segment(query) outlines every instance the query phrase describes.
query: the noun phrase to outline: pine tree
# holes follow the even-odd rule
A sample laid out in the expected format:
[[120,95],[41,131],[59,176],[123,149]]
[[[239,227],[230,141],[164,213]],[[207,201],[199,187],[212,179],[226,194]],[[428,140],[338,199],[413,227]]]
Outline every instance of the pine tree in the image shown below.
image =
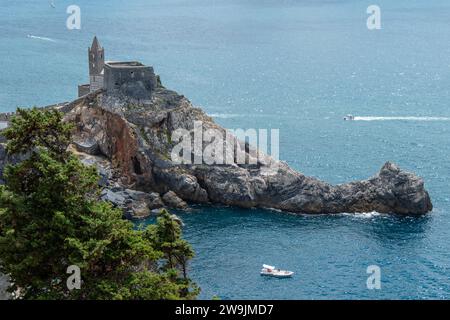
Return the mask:
[[[18,292],[18,298],[29,299],[173,299],[194,298],[198,292],[197,288],[187,277],[185,272],[181,277],[176,270],[180,263],[180,249],[173,250],[173,268],[162,268],[160,259],[165,259],[166,255],[149,236],[160,226],[151,226],[143,230],[135,230],[131,222],[122,219],[122,213],[107,203],[98,200],[98,175],[94,167],[86,167],[74,155],[67,151],[72,126],[62,121],[62,114],[53,110],[34,109],[28,110],[18,109],[8,128],[1,133],[8,140],[6,148],[9,156],[15,156],[24,159],[18,163],[5,168],[3,178],[6,184],[0,188],[0,271],[10,276],[12,284],[10,290]],[[66,284],[67,268],[73,264],[81,269],[81,289],[70,290]],[[176,229],[177,237],[173,238],[173,243],[167,242],[168,247],[178,248],[177,242],[184,243],[181,239],[181,229]],[[187,243],[184,266],[193,254]]]
[[199,290],[187,276],[187,267],[189,260],[194,257],[194,252],[190,244],[181,237],[182,232],[179,220],[174,218],[167,210],[163,209],[160,213],[156,224],[148,229],[149,238],[152,242],[155,249],[163,252],[164,264],[161,266],[164,271],[178,275],[180,273],[182,278],[178,282],[179,284],[184,286],[183,291],[183,296],[197,295]]

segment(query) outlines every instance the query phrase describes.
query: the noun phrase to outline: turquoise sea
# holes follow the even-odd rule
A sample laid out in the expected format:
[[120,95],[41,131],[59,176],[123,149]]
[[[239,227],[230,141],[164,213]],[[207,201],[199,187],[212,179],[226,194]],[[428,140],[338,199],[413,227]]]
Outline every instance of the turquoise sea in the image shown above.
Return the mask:
[[[160,0],[56,1],[32,0],[0,0],[0,111],[13,111],[16,106],[44,105],[75,99],[77,84],[87,82],[87,49],[94,35],[98,36],[110,60],[132,59],[153,65],[166,87],[177,90],[214,117],[218,123],[228,128],[280,128],[280,158],[304,173],[335,183],[366,178],[376,173],[387,159],[424,177],[435,208],[431,214],[423,217],[401,217],[375,214],[320,216],[298,216],[267,210],[247,210],[216,206],[195,206],[192,212],[180,214],[185,223],[185,236],[193,245],[197,255],[190,267],[192,276],[202,288],[201,298],[210,299],[214,294],[226,299],[450,299],[450,2],[446,0],[376,0],[381,9],[381,30],[369,31],[366,26],[367,8],[374,1],[352,0]],[[295,271],[295,277],[284,280],[260,277],[259,271],[263,262]],[[81,7],[81,30],[66,29],[67,7],[73,3]],[[366,267],[377,264],[381,269],[381,290],[368,290]],[[360,117],[358,121],[344,122],[342,118],[346,113]]]

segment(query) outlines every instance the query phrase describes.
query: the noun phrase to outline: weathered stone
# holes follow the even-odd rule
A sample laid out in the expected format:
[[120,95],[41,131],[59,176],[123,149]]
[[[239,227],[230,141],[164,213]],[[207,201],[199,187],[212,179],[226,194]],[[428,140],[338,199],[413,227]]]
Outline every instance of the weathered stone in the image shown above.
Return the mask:
[[131,208],[133,212],[133,216],[136,218],[141,218],[148,217],[150,214],[152,209],[155,209],[164,207],[164,204],[159,194],[154,192],[150,193],[128,189],[125,189],[124,192],[131,200]]
[[177,195],[178,195],[184,199],[197,202],[202,203],[208,202],[208,195],[206,191],[200,186],[196,177],[192,175],[185,173],[177,167],[172,167],[165,169],[154,167],[153,173],[155,177],[155,179],[165,181],[166,189],[172,190],[176,190]]
[[76,151],[77,156],[84,165],[89,166],[95,166],[100,177],[98,184],[102,187],[108,187],[113,179],[109,161],[105,158],[101,156],[96,156]]
[[[151,103],[131,105],[127,101],[104,99],[101,92],[97,94],[97,98],[89,97],[89,103],[96,102],[93,106],[87,106],[81,101],[67,114],[66,119],[76,123],[75,137],[91,138],[97,142],[101,151],[109,160],[118,177],[115,181],[122,185],[129,185],[133,189],[157,192],[164,195],[163,201],[172,207],[185,207],[185,203],[178,200],[219,203],[243,207],[267,207],[301,213],[312,213],[364,212],[373,211],[407,214],[422,214],[432,210],[432,205],[421,178],[400,169],[388,162],[376,176],[367,180],[334,186],[314,178],[305,176],[293,170],[284,162],[276,161],[267,155],[263,155],[256,164],[205,165],[187,165],[172,163],[170,153],[174,145],[171,136],[176,129],[193,130],[195,120],[203,122],[203,130],[214,129],[226,135],[224,130],[198,108],[194,108],[186,98],[171,91],[158,87],[154,92]],[[234,138],[227,137],[227,142],[233,143],[244,151],[247,157],[251,157],[251,148]],[[168,190],[173,192],[166,196]]]
[[145,201],[133,201],[131,204],[132,218],[136,219],[140,219],[147,218],[151,213],[150,209]]
[[160,195],[158,193],[152,192],[153,193],[149,193],[149,197],[150,203],[149,201],[148,205],[151,210],[162,208],[164,207],[164,204],[162,200]]
[[153,210],[163,208],[164,204],[159,194],[154,192],[150,193],[130,189],[126,189],[119,187],[115,187],[112,189],[104,189],[101,194],[101,200],[108,201],[116,207],[122,209],[126,218],[133,219],[140,219],[145,218],[151,215]]
[[85,139],[87,140],[79,141],[73,141],[73,143],[77,151],[85,153],[91,155],[96,155],[100,154],[100,150],[99,147],[98,142],[93,139]]
[[8,277],[1,273],[0,274],[0,300],[6,300],[11,299],[11,294],[7,292],[7,290],[10,284],[9,281]]
[[178,216],[174,214],[171,215],[172,220],[176,222],[182,227],[186,226],[185,225],[181,218]]
[[126,199],[121,193],[117,192],[113,192],[113,191],[108,189],[104,189],[101,194],[100,198],[101,200],[109,202],[115,206],[115,207],[124,208],[126,204]]
[[179,198],[175,192],[171,191],[165,193],[162,198],[164,202],[168,207],[173,208],[179,209],[183,209],[187,208],[187,203],[180,198]]
[[106,62],[104,65],[104,87],[108,95],[115,96],[113,95],[123,96],[139,100],[150,100],[152,92],[157,87],[157,79],[152,67],[146,66],[139,62],[132,61],[130,62]]
[[[99,168],[109,168],[101,174],[104,178],[102,184],[109,188],[102,196],[125,210],[130,210],[130,206],[142,211],[143,206],[133,204],[137,201],[145,201],[150,210],[161,205],[160,200],[135,200],[125,189],[130,189],[164,194],[163,201],[173,207],[186,207],[185,201],[218,203],[243,207],[265,207],[300,213],[311,213],[368,212],[373,211],[406,214],[423,214],[432,210],[432,204],[422,179],[411,173],[404,171],[391,163],[386,163],[377,175],[369,179],[340,185],[332,185],[295,171],[284,162],[276,161],[266,154],[255,164],[211,164],[187,165],[171,162],[171,151],[175,144],[172,140],[172,133],[178,129],[193,130],[195,120],[203,122],[203,130],[214,129],[225,135],[226,131],[218,125],[199,108],[194,108],[186,98],[162,87],[156,87],[149,102],[130,104],[129,100],[105,95],[101,90],[68,104],[65,120],[75,122],[74,141],[90,141],[92,147],[96,144],[108,165],[102,164]],[[233,143],[245,152],[247,158],[251,157],[251,148],[231,136],[227,142]],[[2,163],[9,162],[8,156],[4,156],[5,160],[0,162],[0,172]]]

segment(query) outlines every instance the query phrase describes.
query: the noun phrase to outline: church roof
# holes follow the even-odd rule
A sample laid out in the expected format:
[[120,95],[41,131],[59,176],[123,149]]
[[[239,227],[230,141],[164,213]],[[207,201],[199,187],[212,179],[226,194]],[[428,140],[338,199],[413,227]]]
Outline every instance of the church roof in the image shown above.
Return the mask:
[[101,47],[98,40],[96,36],[95,35],[91,46],[91,50],[100,50],[101,48]]

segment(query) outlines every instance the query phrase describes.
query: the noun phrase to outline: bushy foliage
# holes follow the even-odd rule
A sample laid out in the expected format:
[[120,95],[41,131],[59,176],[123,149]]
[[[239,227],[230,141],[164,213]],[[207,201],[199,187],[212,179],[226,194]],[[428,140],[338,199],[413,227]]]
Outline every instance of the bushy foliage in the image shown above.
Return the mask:
[[177,281],[179,285],[183,286],[182,290],[184,294],[189,294],[190,290],[196,294],[198,293],[198,289],[187,276],[187,266],[188,262],[194,255],[194,251],[188,242],[181,237],[182,233],[180,222],[172,216],[166,210],[162,210],[155,225],[148,227],[147,231],[147,235],[156,250],[163,253],[163,259],[164,263],[161,266],[162,270],[173,273],[179,270],[182,274],[182,278]]
[[[10,276],[12,284],[10,290],[18,293],[18,298],[29,299],[188,299],[197,297],[198,289],[186,275],[186,263],[194,256],[190,245],[181,238],[181,228],[166,210],[162,213],[156,224],[140,230],[134,229],[132,223],[123,219],[121,212],[105,202],[98,200],[98,176],[94,167],[86,167],[74,155],[67,151],[72,127],[62,121],[62,116],[58,111],[32,109],[28,110],[17,109],[17,115],[2,133],[8,141],[6,148],[9,156],[22,156],[22,161],[5,168],[3,178],[7,184],[0,186],[0,271]],[[66,269],[72,265],[78,266],[81,271],[81,289],[68,290]]]

